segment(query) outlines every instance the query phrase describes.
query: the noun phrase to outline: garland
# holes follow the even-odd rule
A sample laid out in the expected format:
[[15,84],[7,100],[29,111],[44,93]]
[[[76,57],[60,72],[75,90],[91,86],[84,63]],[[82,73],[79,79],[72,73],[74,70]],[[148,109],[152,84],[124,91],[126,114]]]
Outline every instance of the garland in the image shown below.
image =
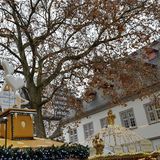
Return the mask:
[[69,159],[78,160],[84,160],[88,158],[89,154],[89,149],[87,146],[83,146],[78,144],[71,145],[67,144],[65,144],[59,147],[51,146],[53,147],[41,148],[43,147],[35,149],[31,148],[22,149],[18,148],[12,148],[12,146],[8,147],[9,148],[0,147],[0,160],[38,160],[71,160]]

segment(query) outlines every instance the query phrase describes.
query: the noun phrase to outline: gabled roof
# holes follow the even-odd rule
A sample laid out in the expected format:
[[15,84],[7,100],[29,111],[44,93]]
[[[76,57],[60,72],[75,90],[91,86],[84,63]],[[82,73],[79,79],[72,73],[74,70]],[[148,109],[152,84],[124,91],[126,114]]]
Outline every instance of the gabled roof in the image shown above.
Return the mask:
[[151,43],[151,44],[141,48],[141,49],[138,50],[130,54],[132,58],[136,59],[139,58],[147,63],[156,65],[160,65],[160,37],[159,39]]

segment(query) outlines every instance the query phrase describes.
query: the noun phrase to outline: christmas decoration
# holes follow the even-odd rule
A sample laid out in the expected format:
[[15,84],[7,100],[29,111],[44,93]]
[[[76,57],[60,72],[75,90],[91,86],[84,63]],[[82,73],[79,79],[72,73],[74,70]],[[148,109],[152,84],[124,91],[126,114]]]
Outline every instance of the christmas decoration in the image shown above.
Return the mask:
[[8,147],[9,148],[1,147],[0,148],[0,160],[72,160],[70,159],[77,160],[87,160],[89,155],[89,148],[78,144],[71,145],[67,144],[65,144],[59,147],[51,146],[53,147],[40,148],[34,149],[30,148],[24,149],[16,148],[12,148],[12,146]]

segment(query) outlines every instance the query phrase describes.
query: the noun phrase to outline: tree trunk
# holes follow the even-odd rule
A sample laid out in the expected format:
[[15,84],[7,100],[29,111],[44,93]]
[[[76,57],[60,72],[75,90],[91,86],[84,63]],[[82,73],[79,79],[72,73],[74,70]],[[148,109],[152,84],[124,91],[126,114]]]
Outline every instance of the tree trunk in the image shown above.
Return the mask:
[[36,88],[35,85],[31,84],[33,83],[28,83],[28,89],[30,97],[31,107],[32,109],[36,109],[37,114],[36,114],[34,119],[35,125],[35,132],[37,137],[45,138],[46,136],[45,129],[43,121],[42,112],[42,106],[40,105],[41,103],[41,93],[42,93],[40,89]]
[[42,116],[42,112],[40,107],[38,107],[36,108],[37,114],[35,117],[35,132],[37,137],[44,138],[46,137],[45,129]]

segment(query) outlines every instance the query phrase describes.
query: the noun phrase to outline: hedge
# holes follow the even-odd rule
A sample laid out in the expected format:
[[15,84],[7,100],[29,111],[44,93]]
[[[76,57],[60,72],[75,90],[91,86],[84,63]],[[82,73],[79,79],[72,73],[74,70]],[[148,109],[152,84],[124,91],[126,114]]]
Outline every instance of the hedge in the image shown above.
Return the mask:
[[53,147],[41,148],[43,147],[35,149],[29,148],[24,149],[8,147],[9,148],[0,147],[0,160],[72,160],[84,160],[88,159],[89,153],[89,148],[78,144],[71,145],[67,144],[65,144],[59,147],[51,146]]
[[134,153],[126,154],[112,155],[108,155],[102,156],[104,155],[100,156],[90,157],[89,160],[137,160],[141,159],[146,160],[154,160],[158,158],[159,156],[160,158],[160,152],[154,152],[150,153]]

